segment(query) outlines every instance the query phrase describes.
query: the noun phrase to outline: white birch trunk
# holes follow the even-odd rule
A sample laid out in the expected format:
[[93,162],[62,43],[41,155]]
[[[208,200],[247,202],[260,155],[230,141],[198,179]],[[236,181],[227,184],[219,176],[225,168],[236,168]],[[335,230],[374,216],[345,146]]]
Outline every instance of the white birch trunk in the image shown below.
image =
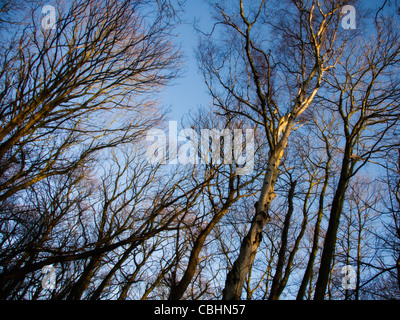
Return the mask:
[[243,285],[254,259],[262,239],[262,233],[265,226],[270,219],[268,212],[271,202],[276,196],[274,189],[279,170],[278,170],[293,124],[293,119],[289,116],[289,120],[285,120],[280,124],[278,129],[279,133],[283,132],[283,135],[276,147],[270,154],[262,188],[261,189],[259,199],[255,204],[255,214],[248,233],[243,240],[241,244],[239,255],[227,276],[223,296],[223,300],[239,300],[241,296]]

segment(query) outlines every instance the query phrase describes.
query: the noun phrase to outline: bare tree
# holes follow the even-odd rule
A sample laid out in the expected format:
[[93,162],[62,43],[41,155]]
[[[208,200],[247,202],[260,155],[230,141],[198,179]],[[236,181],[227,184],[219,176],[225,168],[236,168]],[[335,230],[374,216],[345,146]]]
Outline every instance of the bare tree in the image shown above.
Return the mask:
[[[149,14],[148,3],[137,1],[75,1],[57,5],[57,25],[55,29],[42,29],[33,9],[27,12],[33,19],[24,21],[1,54],[1,77],[0,185],[2,246],[1,251],[2,270],[0,276],[3,298],[19,298],[40,295],[40,290],[32,293],[31,286],[39,281],[41,267],[55,263],[64,270],[65,283],[52,297],[76,299],[85,296],[92,277],[102,269],[104,259],[108,259],[107,253],[126,247],[131,251],[148,239],[165,230],[176,228],[174,222],[183,211],[178,207],[193,194],[188,188],[186,195],[177,195],[177,181],[164,181],[163,188],[155,188],[160,181],[154,177],[159,168],[151,166],[144,158],[142,137],[147,130],[160,123],[164,113],[152,96],[178,74],[179,55],[169,40],[170,18],[166,17],[164,6],[160,3],[160,10]],[[107,276],[92,296],[97,297],[108,281]],[[68,277],[67,273],[73,269],[77,270]]]
[[[335,138],[335,134],[337,127],[335,117],[328,116],[329,110],[319,110],[316,108],[312,108],[310,113],[312,112],[311,121],[306,125],[307,129],[314,134],[317,139],[310,145],[310,149],[304,152],[305,161],[306,165],[317,170],[321,167],[322,171],[321,184],[318,197],[318,203],[316,211],[316,220],[313,227],[312,233],[312,241],[310,245],[310,251],[308,260],[300,286],[297,295],[296,299],[301,300],[305,297],[307,288],[310,284],[313,272],[315,262],[320,246],[321,232],[321,228],[328,195],[328,188],[334,167],[335,150],[339,142]],[[316,163],[313,148],[317,150],[324,150],[316,157],[320,160]]]
[[[210,1],[216,21],[207,34],[203,32],[197,52],[198,62],[213,103],[182,119],[182,126],[190,129],[180,132],[178,142],[187,134],[182,150],[202,161],[174,164],[173,146],[165,147],[165,155],[172,165],[148,161],[148,129],[165,128],[167,111],[159,105],[156,94],[179,74],[180,56],[172,41],[171,32],[173,25],[180,21],[181,0],[117,0],[56,2],[56,28],[43,26],[43,1],[18,0],[13,7],[9,1],[0,2],[0,255],[0,299],[171,299],[357,299],[398,299],[400,290],[399,221],[399,145],[400,51],[398,26],[394,20],[379,18],[389,10],[385,1],[376,17],[362,18],[376,22],[352,31],[341,28],[343,6],[349,1],[302,1],[296,0]],[[231,160],[253,143],[242,137],[240,150],[234,150],[237,132],[249,128],[254,134],[253,168],[243,176],[243,165]],[[343,288],[340,269],[344,265],[355,266],[355,290]],[[53,289],[45,289],[43,271],[54,267],[57,286]]]
[[[244,115],[263,128],[269,147],[269,151],[263,184],[260,190],[259,199],[255,205],[256,211],[249,231],[243,240],[239,255],[226,279],[224,299],[239,299],[245,279],[254,260],[261,238],[263,228],[269,220],[268,209],[275,195],[274,188],[278,174],[278,168],[292,130],[298,118],[312,102],[321,84],[325,71],[333,67],[341,49],[335,46],[340,6],[346,2],[328,1],[323,5],[315,1],[306,5],[302,2],[296,1],[285,2],[285,8],[280,6],[274,11],[265,0],[251,5],[241,1],[239,6],[222,7],[218,3],[215,7],[218,14],[218,24],[223,25],[229,34],[230,49],[222,48],[210,41],[204,43],[200,49],[200,58],[203,72],[214,99],[223,112]],[[268,28],[279,40],[276,49],[269,45],[273,40],[266,37],[262,38],[258,32],[263,27]],[[235,101],[238,108],[231,108],[225,103],[230,100]],[[265,15],[270,20],[266,24]]]
[[372,36],[371,43],[365,43],[364,39],[355,40],[347,46],[346,58],[350,52],[355,59],[343,58],[334,71],[327,80],[333,91],[326,92],[320,101],[327,109],[332,107],[340,116],[342,123],[344,142],[343,154],[340,175],[330,211],[329,224],[324,244],[315,295],[315,299],[323,299],[325,294],[331,267],[336,241],[336,237],[346,192],[350,179],[369,161],[377,157],[379,151],[388,150],[394,143],[385,139],[395,127],[398,121],[399,110],[397,101],[399,93],[399,79],[392,76],[398,66],[399,57],[398,34],[397,28],[389,22],[385,26],[381,25],[376,26],[376,33]]
[[[189,257],[185,264],[186,266],[179,281],[174,282],[169,297],[170,300],[181,299],[196,273],[196,269],[199,263],[201,251],[202,251],[207,238],[221,220],[234,204],[246,197],[253,197],[255,192],[249,191],[259,177],[261,171],[256,168],[252,174],[243,176],[238,174],[238,163],[211,162],[210,164],[200,165],[196,168],[197,174],[192,178],[195,180],[194,184],[204,181],[203,195],[200,199],[197,216],[198,226],[194,223],[189,224],[192,244]],[[229,136],[223,136],[221,141],[213,141],[212,148],[216,149],[216,144],[221,143],[221,159],[225,156],[223,150],[226,145],[234,145],[234,128],[240,128],[244,126],[245,122],[238,119],[232,120],[226,117],[222,117],[212,113],[206,113],[201,109],[198,115],[193,119],[190,120],[192,128],[195,128],[200,136],[200,131],[208,128],[221,131],[227,128],[230,132]],[[201,154],[201,144],[209,144],[209,137],[204,137],[205,141],[202,140],[199,146],[198,154]],[[257,144],[254,152],[261,151],[263,144],[255,138]],[[241,150],[246,150],[246,143],[250,143],[250,141],[246,141],[240,146]],[[225,139],[231,139],[230,143]],[[254,155],[247,155],[250,157],[256,156]],[[204,211],[204,215],[199,213]]]
[[[146,26],[146,21],[134,12],[139,9],[140,3],[136,1],[112,2],[75,2],[58,18],[56,30],[47,30],[40,27],[35,20],[23,29],[16,47],[13,42],[2,54],[2,67],[0,157],[2,165],[1,172],[0,199],[4,200],[48,176],[64,174],[86,164],[98,151],[137,139],[140,133],[156,124],[161,115],[155,108],[148,95],[167,83],[176,73],[178,56],[165,37],[166,27],[161,18],[156,18],[152,24]],[[150,117],[151,112],[160,115],[155,117]]]

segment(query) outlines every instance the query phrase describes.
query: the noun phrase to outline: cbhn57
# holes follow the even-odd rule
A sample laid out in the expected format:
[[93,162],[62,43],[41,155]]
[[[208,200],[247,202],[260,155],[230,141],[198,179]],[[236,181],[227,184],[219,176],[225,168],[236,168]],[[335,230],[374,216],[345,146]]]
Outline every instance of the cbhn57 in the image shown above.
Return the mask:
[[[243,143],[243,129],[237,129],[232,130],[226,129],[221,130],[215,129],[201,129],[200,138],[198,133],[193,128],[188,128],[178,131],[177,126],[177,121],[169,121],[168,144],[167,141],[167,135],[162,129],[152,129],[147,132],[146,141],[153,143],[147,148],[146,155],[147,161],[152,164],[167,164],[168,157],[168,164],[175,165],[179,163],[184,165],[189,164],[230,164],[234,163],[238,165],[236,172],[237,175],[248,175],[252,174],[254,167],[254,157],[255,153],[254,140],[254,129],[246,129],[245,138],[245,143]],[[220,158],[223,154],[223,159]]]

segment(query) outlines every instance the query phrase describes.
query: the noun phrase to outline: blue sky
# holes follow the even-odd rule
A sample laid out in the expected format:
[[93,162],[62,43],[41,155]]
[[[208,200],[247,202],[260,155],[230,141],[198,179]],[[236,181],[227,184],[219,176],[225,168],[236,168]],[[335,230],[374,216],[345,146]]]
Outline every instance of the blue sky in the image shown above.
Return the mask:
[[[207,107],[211,102],[211,98],[208,93],[202,76],[198,71],[198,67],[194,52],[198,44],[199,35],[194,28],[195,21],[202,31],[210,31],[212,27],[213,22],[211,18],[209,5],[206,0],[186,0],[184,7],[185,11],[181,17],[183,22],[173,31],[178,35],[175,39],[176,44],[181,46],[181,50],[184,56],[184,67],[185,71],[182,77],[175,80],[169,87],[164,90],[160,96],[160,101],[162,105],[170,107],[171,111],[169,115],[169,120],[176,120],[179,124],[183,115],[188,113],[191,110],[195,110],[199,106]],[[383,0],[361,0],[358,5],[362,5],[373,9],[374,14],[382,4]],[[389,10],[393,10],[392,6],[400,5],[400,0],[388,0]]]
[[175,29],[175,33],[178,35],[175,40],[176,44],[181,46],[181,50],[184,57],[184,68],[185,72],[181,78],[175,80],[172,85],[163,92],[160,99],[163,105],[170,106],[171,112],[169,116],[170,120],[175,120],[179,123],[182,116],[191,110],[195,109],[199,106],[207,107],[211,100],[202,76],[198,71],[198,65],[195,56],[195,50],[198,44],[198,34],[193,27],[196,20],[200,28],[205,31],[210,28],[212,22],[210,18],[209,7],[205,0],[187,0],[184,7],[185,11],[182,17],[182,23]]

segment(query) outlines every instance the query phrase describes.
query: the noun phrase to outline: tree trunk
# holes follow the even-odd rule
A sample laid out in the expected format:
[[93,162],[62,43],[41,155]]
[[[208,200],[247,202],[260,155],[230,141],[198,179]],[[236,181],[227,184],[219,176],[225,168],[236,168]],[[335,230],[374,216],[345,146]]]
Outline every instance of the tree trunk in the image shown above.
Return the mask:
[[274,188],[278,174],[278,168],[285,149],[287,144],[287,139],[291,128],[288,128],[285,133],[285,137],[281,141],[276,150],[270,152],[270,155],[264,180],[259,199],[255,204],[255,214],[251,223],[249,231],[242,241],[238,258],[237,258],[227,276],[223,293],[223,300],[240,300],[244,282],[252,264],[262,239],[262,234],[264,226],[270,221],[270,216],[267,214],[271,203],[275,196]]
[[312,274],[314,263],[319,247],[319,240],[320,226],[322,219],[324,208],[324,199],[329,180],[329,169],[331,160],[330,155],[325,169],[325,177],[321,192],[319,198],[319,204],[317,218],[314,231],[313,243],[308,263],[296,298],[298,300],[303,300],[305,295],[307,286],[310,281]]
[[357,271],[356,281],[356,285],[355,300],[359,300],[360,291],[361,277],[361,264],[362,254],[361,250],[362,248],[362,244],[361,244],[363,227],[361,221],[361,214],[359,210],[359,222],[358,237],[357,256],[357,268],[356,273]]
[[324,245],[315,292],[314,299],[317,300],[324,300],[326,289],[328,284],[332,261],[335,249],[337,233],[346,192],[351,173],[350,164],[350,158],[352,153],[352,149],[347,141],[346,143],[345,150],[342,162],[342,165],[340,177],[332,203],[328,227],[325,239]]
[[288,203],[289,201],[288,211],[285,217],[282,233],[281,239],[281,244],[278,256],[278,261],[274,277],[272,282],[271,289],[269,297],[269,300],[277,300],[279,297],[278,293],[280,285],[282,278],[283,269],[285,261],[285,257],[287,250],[287,243],[291,217],[293,213],[294,209],[293,203],[294,193],[297,181],[291,182],[291,184],[288,195]]
[[229,192],[225,202],[224,202],[222,207],[214,216],[205,228],[201,231],[193,245],[187,266],[183,276],[179,282],[179,283],[172,287],[168,300],[180,300],[183,296],[187,288],[191,282],[195,274],[199,260],[199,256],[202,249],[205,241],[207,237],[227,212],[232,204],[235,200],[235,195],[237,191],[234,187],[235,176],[233,174],[229,180]]
[[396,268],[397,266],[397,277],[399,289],[400,291],[400,253],[397,260]]
[[100,299],[102,293],[106,287],[110,280],[121,267],[124,262],[128,259],[131,254],[132,251],[136,248],[138,244],[135,242],[130,245],[130,246],[124,253],[122,256],[109,272],[98,287],[96,289],[92,295],[90,299],[95,300]]
[[72,288],[67,298],[67,300],[80,300],[82,295],[89,285],[93,274],[95,270],[99,265],[100,264],[102,255],[97,255],[92,257],[90,261],[84,269],[83,273],[82,274]]
[[297,252],[301,241],[305,233],[308,221],[306,216],[305,214],[302,220],[300,233],[296,239],[295,244],[292,251],[290,252],[287,264],[285,270],[283,278],[280,283],[278,289],[277,295],[277,299],[280,299],[279,298],[287,284],[289,277],[291,273],[295,255]]
[[188,264],[184,274],[179,283],[172,288],[168,300],[177,300],[181,299],[192,280],[195,274],[199,260],[199,256],[202,249],[205,241],[208,235],[225,214],[228,210],[228,207],[218,212],[218,213],[201,232],[195,242],[191,251]]

